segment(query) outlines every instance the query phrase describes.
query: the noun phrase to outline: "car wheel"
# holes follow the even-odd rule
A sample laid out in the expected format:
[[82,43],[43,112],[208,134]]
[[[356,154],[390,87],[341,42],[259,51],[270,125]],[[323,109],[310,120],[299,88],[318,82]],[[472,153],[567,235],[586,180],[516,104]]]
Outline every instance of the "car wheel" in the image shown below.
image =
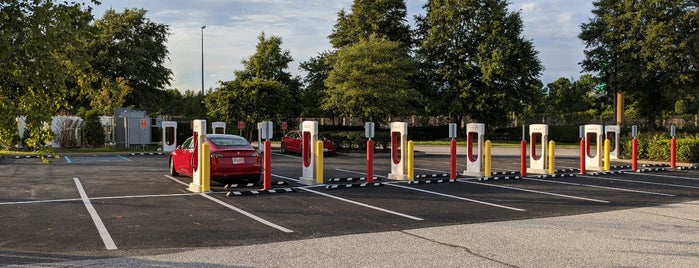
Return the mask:
[[286,154],[287,153],[286,146],[284,143],[281,143],[281,147],[280,151],[282,154]]
[[179,176],[179,174],[175,171],[174,162],[173,158],[171,157],[170,156],[169,165],[170,172],[169,172],[171,176]]

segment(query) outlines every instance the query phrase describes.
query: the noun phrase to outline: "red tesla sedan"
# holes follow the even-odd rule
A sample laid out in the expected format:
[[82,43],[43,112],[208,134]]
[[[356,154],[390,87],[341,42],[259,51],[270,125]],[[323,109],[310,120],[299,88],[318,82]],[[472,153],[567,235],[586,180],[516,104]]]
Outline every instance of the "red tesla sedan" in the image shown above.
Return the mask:
[[[259,182],[262,171],[261,157],[257,152],[245,138],[236,135],[222,134],[207,134],[206,137],[207,142],[210,146],[210,174],[212,179],[222,179],[237,178],[246,179],[250,182]],[[192,177],[193,173],[193,169],[197,162],[195,153],[196,141],[191,137],[186,140],[172,152],[170,153],[169,164],[170,174],[174,176],[181,175]]]
[[[300,154],[302,151],[302,134],[300,130],[293,130],[284,135],[281,140],[281,153],[291,152]],[[329,155],[334,155],[336,152],[336,146],[334,142],[321,136],[319,139],[323,141],[323,146],[324,154]]]

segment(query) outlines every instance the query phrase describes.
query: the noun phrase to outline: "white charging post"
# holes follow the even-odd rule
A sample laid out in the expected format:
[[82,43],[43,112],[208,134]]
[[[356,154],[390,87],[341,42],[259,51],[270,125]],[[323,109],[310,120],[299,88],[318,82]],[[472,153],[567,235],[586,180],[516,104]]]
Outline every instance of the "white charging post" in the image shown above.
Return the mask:
[[212,133],[215,134],[225,134],[226,128],[226,123],[224,122],[212,122]]
[[586,146],[585,151],[585,161],[586,169],[599,171],[603,169],[602,155],[603,153],[602,147],[604,139],[603,125],[592,124],[584,126],[585,133],[585,142]]
[[604,128],[606,138],[610,140],[610,143],[613,148],[610,148],[610,159],[617,160],[619,159],[620,151],[619,141],[620,139],[620,126],[618,125],[606,125]]
[[175,150],[177,145],[177,121],[162,121],[162,136],[163,152],[171,152]]
[[302,176],[299,180],[300,183],[306,185],[313,185],[316,183],[315,164],[315,159],[314,155],[316,142],[318,139],[318,121],[303,121],[301,125],[301,129],[302,143],[301,147],[302,151]]
[[190,183],[188,190],[194,192],[204,192],[209,191],[209,173],[208,169],[210,161],[210,157],[208,154],[208,146],[206,146],[206,133],[207,127],[206,120],[193,120],[192,123],[194,150],[192,162],[193,164],[193,170],[192,183]]
[[[534,173],[545,174],[547,173],[548,145],[548,125],[544,124],[531,124],[529,130],[531,147],[529,162],[529,166],[528,173]],[[541,146],[537,146],[538,143]]]
[[485,125],[481,123],[470,123],[466,125],[467,134],[466,132],[467,142],[467,160],[466,169],[463,174],[469,176],[474,176],[479,177],[484,175],[483,168],[483,147],[484,141]]
[[407,180],[406,171],[407,142],[408,124],[405,122],[390,122],[391,142],[391,173],[387,174],[389,179],[398,180]]

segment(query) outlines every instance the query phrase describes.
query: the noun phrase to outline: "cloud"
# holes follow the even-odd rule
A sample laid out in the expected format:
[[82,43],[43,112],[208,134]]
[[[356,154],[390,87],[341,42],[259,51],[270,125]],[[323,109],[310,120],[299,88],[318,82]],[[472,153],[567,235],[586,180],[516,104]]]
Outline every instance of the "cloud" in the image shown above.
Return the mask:
[[[338,10],[351,10],[352,0],[197,0],[102,0],[103,4],[95,9],[96,18],[110,7],[118,11],[128,7],[144,8],[148,11],[147,15],[152,21],[169,25],[171,33],[167,44],[171,60],[166,66],[174,71],[172,87],[182,90],[201,90],[201,25],[207,26],[203,32],[204,54],[205,88],[216,87],[218,81],[233,80],[233,71],[242,69],[241,61],[254,53],[258,35],[262,32],[282,37],[282,48],[290,51],[295,61],[289,66],[292,74],[299,74],[298,65],[321,52],[331,48],[327,36],[331,33]],[[580,70],[578,62],[582,60],[583,48],[577,37],[580,23],[587,21],[593,4],[588,0],[511,0],[510,11],[520,11],[525,26],[524,33],[526,38],[532,40],[546,69],[542,77],[545,84],[561,77],[578,77]],[[406,0],[409,23],[413,23],[413,15],[424,14],[423,7],[427,0]]]

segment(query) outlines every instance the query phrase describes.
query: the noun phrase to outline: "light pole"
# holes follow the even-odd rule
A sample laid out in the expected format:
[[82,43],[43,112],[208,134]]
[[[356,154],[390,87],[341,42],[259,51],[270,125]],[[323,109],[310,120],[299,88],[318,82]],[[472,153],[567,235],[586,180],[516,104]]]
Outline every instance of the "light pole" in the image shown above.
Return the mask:
[[206,25],[202,25],[201,28],[201,68],[201,78],[202,88],[201,86],[202,97],[203,97],[205,93],[204,84],[204,56],[203,37],[203,32],[206,27]]

